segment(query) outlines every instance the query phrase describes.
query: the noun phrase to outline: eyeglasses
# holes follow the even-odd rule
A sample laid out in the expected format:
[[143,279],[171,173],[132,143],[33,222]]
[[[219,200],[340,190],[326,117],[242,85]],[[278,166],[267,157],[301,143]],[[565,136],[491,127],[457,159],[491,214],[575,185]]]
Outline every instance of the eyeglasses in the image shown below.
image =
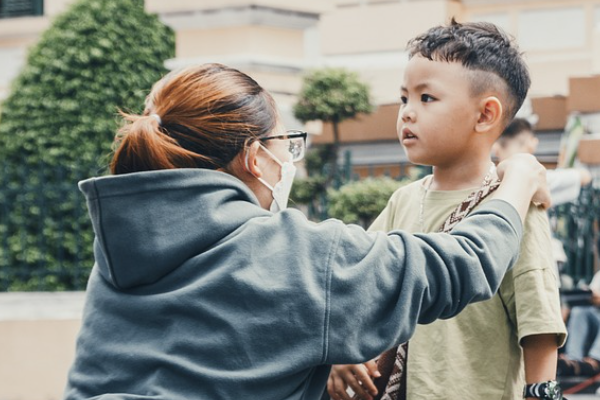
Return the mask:
[[289,130],[284,134],[279,135],[264,137],[259,139],[262,143],[271,140],[289,140],[288,150],[292,156],[292,162],[296,162],[301,160],[304,156],[306,148],[306,144],[307,132],[298,130]]

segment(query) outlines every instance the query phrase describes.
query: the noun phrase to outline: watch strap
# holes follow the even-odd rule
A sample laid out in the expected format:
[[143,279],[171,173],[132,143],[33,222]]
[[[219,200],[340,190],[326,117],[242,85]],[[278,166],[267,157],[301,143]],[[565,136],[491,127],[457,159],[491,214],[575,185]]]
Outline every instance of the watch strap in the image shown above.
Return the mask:
[[549,381],[531,384],[526,385],[524,391],[523,398],[537,398],[543,400],[567,400],[563,398],[559,383],[553,380]]

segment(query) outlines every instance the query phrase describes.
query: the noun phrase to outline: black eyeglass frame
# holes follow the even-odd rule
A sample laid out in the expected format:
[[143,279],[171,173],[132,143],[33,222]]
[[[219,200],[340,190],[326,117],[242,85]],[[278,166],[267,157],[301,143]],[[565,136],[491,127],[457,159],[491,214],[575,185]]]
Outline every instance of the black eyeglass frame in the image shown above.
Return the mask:
[[302,137],[304,141],[305,145],[306,143],[308,133],[306,131],[296,130],[289,130],[284,134],[283,134],[272,136],[264,137],[257,139],[260,141],[267,141],[277,139],[281,140],[292,139]]
[[299,156],[294,157],[294,153],[290,151],[293,157],[292,162],[298,162],[303,159],[306,151],[307,143],[306,145],[308,133],[304,131],[298,130],[289,130],[284,134],[272,136],[264,137],[257,139],[261,142],[264,142],[277,139],[282,140],[291,140],[301,138],[303,139],[302,142],[301,152]]

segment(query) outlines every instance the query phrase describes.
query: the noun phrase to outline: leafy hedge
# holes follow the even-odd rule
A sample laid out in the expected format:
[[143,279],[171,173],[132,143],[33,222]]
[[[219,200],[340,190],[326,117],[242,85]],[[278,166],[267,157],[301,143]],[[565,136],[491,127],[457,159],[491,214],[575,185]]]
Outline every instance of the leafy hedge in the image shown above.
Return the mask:
[[0,170],[3,176],[0,191],[0,290],[60,290],[83,289],[92,260],[92,234],[83,197],[77,193],[76,182],[84,177],[104,173],[118,123],[117,109],[141,111],[144,99],[152,84],[165,73],[164,60],[174,57],[174,34],[153,15],[145,13],[143,0],[79,0],[55,21],[29,53],[27,64],[13,85],[12,93],[2,105],[0,124]]
[[388,177],[379,177],[377,178],[369,178],[344,185],[337,190],[329,189],[329,205],[328,210],[329,216],[339,219],[346,223],[358,223],[364,227],[368,227],[385,207],[392,194],[400,187],[410,181],[398,181]]

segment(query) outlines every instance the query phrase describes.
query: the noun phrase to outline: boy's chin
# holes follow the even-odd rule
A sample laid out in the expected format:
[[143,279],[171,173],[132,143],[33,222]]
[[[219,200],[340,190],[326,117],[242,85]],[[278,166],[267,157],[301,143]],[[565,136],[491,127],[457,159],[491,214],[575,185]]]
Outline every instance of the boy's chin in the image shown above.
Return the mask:
[[433,164],[425,162],[414,162],[409,159],[409,161],[413,164],[418,166],[429,167],[433,167]]
[[433,166],[433,163],[432,163],[427,160],[420,157],[412,157],[409,155],[407,155],[407,158],[410,163],[418,166],[431,167]]
[[422,166],[426,166],[428,167],[433,165],[431,163],[427,155],[422,153],[424,152],[416,151],[412,148],[408,148],[403,145],[404,151],[409,162],[414,165]]

